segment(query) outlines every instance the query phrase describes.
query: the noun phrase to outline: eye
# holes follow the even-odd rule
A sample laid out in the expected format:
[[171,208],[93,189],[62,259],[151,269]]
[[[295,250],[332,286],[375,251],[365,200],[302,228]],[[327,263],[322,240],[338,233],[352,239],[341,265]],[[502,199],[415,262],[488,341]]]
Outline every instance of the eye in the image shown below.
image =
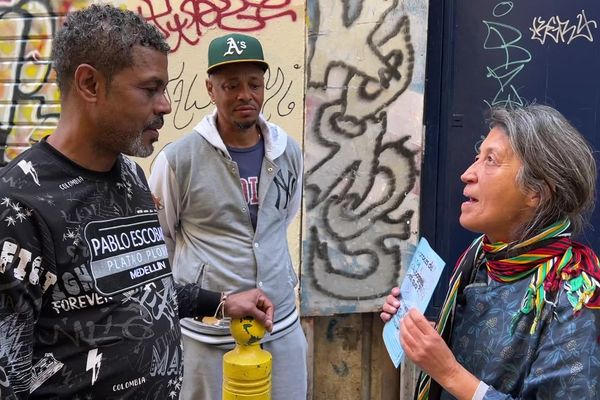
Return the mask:
[[487,155],[485,159],[485,163],[489,165],[495,165],[497,164],[496,159],[493,155],[489,154],[490,155]]
[[151,96],[155,95],[159,90],[159,88],[157,87],[146,87],[142,89],[144,90]]

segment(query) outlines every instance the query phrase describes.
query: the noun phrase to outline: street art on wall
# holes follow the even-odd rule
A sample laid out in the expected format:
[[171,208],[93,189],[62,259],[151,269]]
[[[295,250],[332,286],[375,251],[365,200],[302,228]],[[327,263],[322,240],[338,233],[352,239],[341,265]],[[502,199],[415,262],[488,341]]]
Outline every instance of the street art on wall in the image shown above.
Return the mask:
[[226,1],[184,0],[180,2],[168,0],[141,0],[142,5],[138,6],[138,12],[146,17],[148,21],[156,25],[159,29],[171,42],[173,53],[178,50],[182,42],[192,46],[197,45],[210,29],[216,28],[224,33],[229,32],[245,32],[250,33],[264,30],[270,20],[279,19],[295,22],[298,16],[296,12],[290,8],[291,0],[263,1],[258,2],[245,0],[233,1]]
[[[154,156],[144,160],[137,160],[147,172],[151,169],[151,163],[158,150],[182,135],[191,131],[205,114],[212,112],[213,108],[205,88],[207,47],[212,39],[230,32],[242,32],[258,37],[264,47],[265,55],[270,67],[265,76],[265,99],[262,111],[266,118],[280,125],[298,141],[302,140],[304,80],[304,2],[300,0],[264,0],[260,1],[240,0],[229,1],[215,0],[129,0],[121,2],[157,26],[164,35],[172,49],[169,59],[169,70],[170,80],[166,91],[172,106],[172,113],[165,117],[165,126],[162,130],[160,140],[155,146]],[[285,44],[280,40],[285,37]]]
[[392,286],[398,283],[408,262],[418,234],[418,190],[421,144],[427,13],[426,2],[409,1],[375,2],[345,0],[333,2],[315,1],[308,3],[309,28],[307,54],[307,84],[306,103],[304,224],[301,293],[302,314],[309,315],[375,311]]
[[70,10],[85,6],[85,2],[77,1],[64,2],[60,1],[42,0],[33,1],[22,0],[0,2],[0,167],[30,146],[31,143],[50,133],[57,122],[60,109],[59,102],[59,92],[52,75],[50,60],[51,39],[60,21],[60,16]]
[[[207,47],[211,39],[228,32],[239,31],[259,36],[263,44],[272,69],[267,72],[266,92],[263,112],[267,118],[281,125],[298,140],[302,138],[304,79],[304,2],[300,0],[263,0],[258,2],[247,0],[115,0],[113,4],[135,11],[152,23],[165,35],[172,49],[169,68],[170,80],[167,92],[174,110],[167,118],[156,150],[192,129],[202,116],[212,110],[204,85]],[[60,113],[59,92],[54,80],[50,60],[51,38],[67,12],[85,7],[93,1],[28,0],[0,2],[0,166],[9,161],[32,144],[53,131]],[[151,160],[138,160],[148,173]],[[282,37],[287,39],[284,47],[278,39]]]

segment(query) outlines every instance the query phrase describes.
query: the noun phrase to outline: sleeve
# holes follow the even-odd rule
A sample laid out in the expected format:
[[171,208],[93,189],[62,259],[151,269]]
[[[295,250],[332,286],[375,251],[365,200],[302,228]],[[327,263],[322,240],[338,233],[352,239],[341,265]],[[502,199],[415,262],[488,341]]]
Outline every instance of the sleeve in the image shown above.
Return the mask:
[[169,260],[172,266],[175,248],[176,234],[179,224],[179,216],[181,208],[181,200],[179,188],[175,174],[168,161],[164,152],[162,150],[155,159],[149,179],[149,183],[150,189],[157,205],[159,221],[164,234],[164,238],[169,256]]
[[212,315],[215,313],[220,303],[222,293],[210,291],[200,288],[200,286],[196,284],[190,284],[182,285],[176,284],[176,289],[179,308],[179,318],[190,318],[207,316]]
[[[295,144],[296,150],[299,154],[297,157],[296,162],[297,163],[296,168],[298,172],[297,176],[297,180],[294,193],[290,201],[290,205],[288,208],[288,212],[286,220],[288,226],[290,224],[300,209],[302,198],[303,174],[303,163],[302,154],[300,149],[297,144]],[[291,140],[289,136],[287,140]]]
[[501,393],[491,386],[487,390],[483,400],[532,399],[572,399],[591,400],[600,398],[600,347],[598,343],[600,332],[600,310],[584,308],[579,314],[574,314],[572,309],[566,300],[566,296],[562,296],[554,312],[554,317],[541,334],[538,348],[528,374],[524,380],[521,392],[518,397],[512,397],[508,394]]
[[[34,212],[24,207],[17,201],[4,197],[0,206],[0,399],[25,399],[29,397],[30,387],[37,385],[32,379],[33,341],[35,325],[41,311],[43,294],[55,284],[56,278],[54,263],[51,267],[47,263],[54,258],[45,251],[44,237],[50,238],[49,232],[36,216]],[[47,249],[53,247],[48,244]]]
[[489,386],[482,381],[480,381],[478,386],[473,396],[472,395],[472,400],[483,400],[486,394],[489,387]]

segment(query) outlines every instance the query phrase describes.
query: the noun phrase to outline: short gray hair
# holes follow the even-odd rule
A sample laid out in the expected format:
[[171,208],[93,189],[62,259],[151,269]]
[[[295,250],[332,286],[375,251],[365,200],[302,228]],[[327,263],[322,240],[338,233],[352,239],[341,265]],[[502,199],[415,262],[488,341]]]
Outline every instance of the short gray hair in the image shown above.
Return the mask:
[[513,150],[523,164],[517,176],[517,182],[523,190],[530,190],[540,195],[540,203],[533,218],[519,231],[521,240],[528,239],[544,228],[558,221],[566,218],[570,219],[574,233],[580,232],[586,222],[586,213],[593,211],[595,200],[595,189],[597,169],[592,149],[580,132],[569,123],[563,115],[552,107],[536,104],[532,104],[513,109],[503,108],[492,108],[490,115],[490,128],[499,127],[507,134]]
[[117,72],[133,65],[132,48],[136,45],[154,48],[164,54],[168,53],[170,49],[163,36],[156,27],[143,20],[140,16],[128,10],[122,10],[110,5],[98,5],[94,4],[82,10],[73,12],[68,15],[61,29],[56,33],[52,45],[52,53],[53,67],[56,71],[58,85],[64,95],[70,85],[75,71],[80,64],[88,64],[101,71],[109,83]]

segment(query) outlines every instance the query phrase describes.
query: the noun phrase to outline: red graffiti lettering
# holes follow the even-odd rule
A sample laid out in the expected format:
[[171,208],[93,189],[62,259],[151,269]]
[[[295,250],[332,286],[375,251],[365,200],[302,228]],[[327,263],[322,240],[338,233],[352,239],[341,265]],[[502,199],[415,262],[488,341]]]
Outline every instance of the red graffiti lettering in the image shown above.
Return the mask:
[[289,7],[291,0],[240,0],[236,1],[226,0],[184,0],[176,11],[171,5],[170,0],[142,0],[143,6],[138,7],[138,13],[148,21],[156,25],[169,40],[173,52],[178,50],[182,41],[191,45],[196,45],[207,28],[216,27],[224,31],[254,32],[265,28],[269,20],[287,17],[294,23],[298,15]]

